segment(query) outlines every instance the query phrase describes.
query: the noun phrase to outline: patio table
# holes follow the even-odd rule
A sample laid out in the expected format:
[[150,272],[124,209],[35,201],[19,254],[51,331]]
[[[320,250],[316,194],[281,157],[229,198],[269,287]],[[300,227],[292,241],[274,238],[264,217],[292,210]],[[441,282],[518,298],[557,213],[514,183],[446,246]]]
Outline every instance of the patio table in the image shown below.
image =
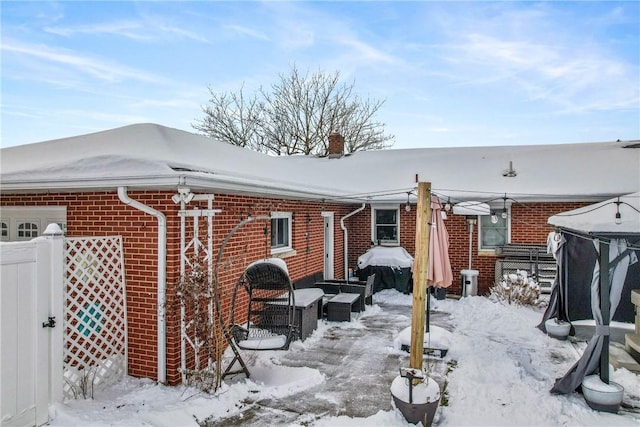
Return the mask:
[[[324,295],[323,289],[315,288],[308,288],[306,289],[298,289],[294,290],[295,309],[294,322],[297,328],[296,337],[304,341],[317,327],[318,313],[322,313],[322,307],[321,302]],[[278,303],[271,303],[277,305],[282,305]]]

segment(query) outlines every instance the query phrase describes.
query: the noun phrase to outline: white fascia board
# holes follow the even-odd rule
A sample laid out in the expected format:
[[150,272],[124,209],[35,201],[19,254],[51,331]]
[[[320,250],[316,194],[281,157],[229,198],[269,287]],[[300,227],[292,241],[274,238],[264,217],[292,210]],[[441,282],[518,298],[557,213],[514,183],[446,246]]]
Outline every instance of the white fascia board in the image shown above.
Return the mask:
[[[224,191],[249,195],[273,197],[285,197],[293,199],[316,200],[329,199],[333,200],[337,195],[326,192],[320,192],[292,186],[283,186],[269,185],[262,181],[242,179],[217,175],[215,179],[202,177],[195,177],[188,174],[174,174],[167,176],[159,176],[140,178],[96,179],[83,179],[48,181],[31,181],[23,180],[11,182],[1,182],[2,193],[8,194],[13,193],[32,193],[49,191],[62,192],[82,192],[115,190],[119,187],[124,186],[132,190],[140,189],[155,190],[174,190],[180,185],[188,185],[192,190],[199,189],[206,191]],[[351,199],[348,203],[355,203]]]
[[184,175],[187,182],[197,182],[201,180],[209,185],[222,185],[224,186],[231,185],[236,187],[252,189],[258,188],[273,194],[299,194],[305,197],[332,199],[345,196],[336,190],[335,187],[321,187],[323,186],[293,184],[292,181],[274,180],[266,180],[260,177],[248,176],[220,173],[215,173],[211,175],[195,173],[193,174]]
[[179,176],[163,176],[139,178],[97,179],[80,179],[48,181],[33,181],[23,180],[11,182],[3,181],[0,184],[3,193],[30,193],[46,191],[75,192],[114,190],[121,186],[132,188],[172,189],[177,187]]
[[[300,188],[293,186],[283,186],[269,185],[262,181],[257,181],[245,180],[234,178],[225,179],[218,175],[215,180],[187,176],[184,184],[192,189],[196,189],[224,191],[250,195],[272,197],[283,197],[291,199],[323,201],[323,199],[336,201],[336,195],[326,192],[315,191],[310,189]],[[355,203],[352,199],[348,203]]]

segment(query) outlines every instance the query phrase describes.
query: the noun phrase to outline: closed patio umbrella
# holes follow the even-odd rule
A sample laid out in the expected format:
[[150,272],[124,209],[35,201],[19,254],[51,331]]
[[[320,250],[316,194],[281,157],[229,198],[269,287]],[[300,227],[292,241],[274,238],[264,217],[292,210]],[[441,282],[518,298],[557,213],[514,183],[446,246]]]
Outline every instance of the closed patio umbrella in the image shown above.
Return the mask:
[[438,197],[432,194],[431,199],[431,228],[429,246],[429,254],[427,280],[427,285],[439,288],[444,288],[449,287],[452,283],[452,272],[449,254],[449,237],[442,215],[442,206]]
[[[428,287],[443,288],[449,287],[452,283],[452,272],[449,254],[449,237],[442,215],[442,206],[438,197],[432,194],[431,199],[431,227],[429,239],[429,254],[427,270],[427,283]],[[425,332],[430,332],[429,318],[430,306],[430,296],[427,299],[427,306],[426,327]]]

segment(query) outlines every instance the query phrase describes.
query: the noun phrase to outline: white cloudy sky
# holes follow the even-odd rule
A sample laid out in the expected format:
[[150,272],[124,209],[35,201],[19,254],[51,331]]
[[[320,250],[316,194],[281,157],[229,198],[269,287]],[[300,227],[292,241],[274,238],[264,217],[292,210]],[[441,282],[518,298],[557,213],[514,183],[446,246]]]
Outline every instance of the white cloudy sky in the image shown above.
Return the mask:
[[191,131],[193,122],[202,117],[201,106],[209,101],[208,86],[215,91],[236,91],[244,84],[245,91],[269,85],[294,64],[302,71],[339,71],[344,82],[352,83],[360,96],[386,101],[375,119],[386,124],[385,131],[396,136],[394,148],[582,142],[640,138],[640,3],[633,1],[512,2],[256,1],[138,1],[46,1],[1,1],[2,147],[87,133],[146,121]]

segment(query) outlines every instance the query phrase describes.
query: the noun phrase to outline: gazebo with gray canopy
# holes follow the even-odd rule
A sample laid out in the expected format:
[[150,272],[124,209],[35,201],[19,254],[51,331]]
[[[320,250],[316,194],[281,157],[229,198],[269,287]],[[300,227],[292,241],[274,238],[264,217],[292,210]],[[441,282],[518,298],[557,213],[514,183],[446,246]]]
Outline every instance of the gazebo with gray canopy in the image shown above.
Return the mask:
[[585,376],[598,373],[603,382],[609,383],[609,325],[612,320],[633,321],[633,309],[630,301],[631,295],[630,290],[640,288],[640,214],[640,193],[633,193],[574,210],[555,215],[548,219],[548,223],[556,227],[559,239],[556,255],[558,263],[558,273],[552,291],[550,303],[539,326],[543,331],[545,320],[556,317],[568,321],[578,314],[570,307],[588,306],[590,297],[591,311],[596,324],[594,336],[590,339],[582,356],[563,377],[556,380],[551,392],[562,394],[571,393],[579,388]]

